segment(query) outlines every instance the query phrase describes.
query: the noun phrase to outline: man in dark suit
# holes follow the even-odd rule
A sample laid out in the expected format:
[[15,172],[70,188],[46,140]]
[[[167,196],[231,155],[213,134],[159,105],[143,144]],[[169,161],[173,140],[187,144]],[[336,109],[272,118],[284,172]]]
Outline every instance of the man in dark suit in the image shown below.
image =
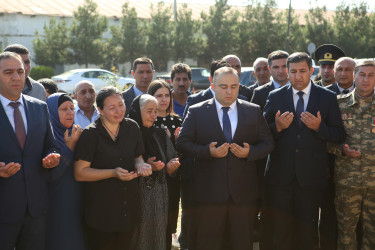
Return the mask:
[[46,216],[48,206],[47,183],[49,169],[58,165],[60,156],[54,152],[54,140],[50,124],[48,111],[45,103],[34,98],[21,94],[25,84],[25,72],[21,57],[13,52],[5,52],[0,55],[0,136],[1,140],[0,149],[0,248],[5,250],[22,249],[44,249]]
[[254,92],[255,88],[262,86],[270,81],[270,72],[268,62],[266,58],[260,57],[254,61],[253,66],[253,71],[252,73],[256,79],[256,82],[252,85],[248,87],[249,91],[250,91],[249,96],[250,96],[249,100],[251,100]]
[[147,93],[147,90],[152,80],[153,76],[155,72],[153,63],[151,59],[144,57],[138,58],[134,60],[132,69],[131,73],[135,79],[135,85],[126,90],[122,93],[125,102],[126,110],[125,116],[127,116],[130,109],[130,106],[133,101],[135,97],[144,93]]
[[[241,62],[239,58],[235,55],[228,55],[222,58],[222,60],[223,60],[230,64],[232,68],[233,68],[237,71],[239,78],[241,75]],[[239,91],[239,95],[245,96],[247,98],[244,100],[250,101],[252,96],[252,93],[249,88],[250,87],[240,84]]]
[[239,76],[232,67],[223,67],[216,71],[211,86],[215,92],[215,97],[209,100],[192,106],[189,110],[177,141],[177,148],[179,152],[194,159],[193,174],[193,192],[194,208],[190,249],[220,249],[224,246],[222,240],[227,232],[230,240],[230,249],[252,249],[252,243],[251,234],[256,211],[255,202],[259,195],[255,160],[268,154],[273,148],[273,139],[262,115],[259,107],[248,102],[237,99],[239,88]]
[[[286,66],[286,61],[289,55],[287,52],[279,50],[272,52],[268,55],[268,65],[270,73],[273,78],[273,80],[255,89],[252,98],[251,102],[260,106],[263,111],[269,93],[273,90],[285,85],[288,81],[288,78]],[[267,186],[264,178],[264,174],[267,161],[267,157],[260,159],[256,162],[261,192],[261,197],[259,202],[260,206],[259,211],[260,209],[260,223],[259,227],[260,239],[260,250],[269,250],[273,249],[272,244],[272,228],[271,223],[270,212],[268,208],[268,204],[266,194],[267,194],[266,189]]]
[[255,89],[252,97],[251,102],[259,105],[263,111],[269,93],[273,90],[283,86],[288,83],[288,77],[286,65],[286,61],[289,55],[286,51],[278,50],[277,51],[271,52],[268,56],[268,63],[270,72],[273,79],[272,81],[261,86]]
[[335,92],[337,94],[345,94],[349,93],[354,90],[354,69],[356,64],[354,60],[352,58],[348,57],[342,57],[336,61],[334,65],[334,74],[335,80],[336,82],[326,87],[326,88],[331,90]]
[[264,110],[264,115],[277,143],[275,149],[270,155],[267,165],[265,177],[268,184],[268,188],[270,203],[273,210],[273,216],[275,248],[288,250],[295,249],[313,250],[315,244],[315,233],[318,216],[318,209],[327,181],[328,156],[326,146],[326,142],[341,143],[345,140],[345,133],[335,93],[312,83],[310,79],[313,71],[311,58],[305,53],[298,52],[288,56],[287,65],[289,78],[291,85],[287,85],[270,93]]
[[12,44],[7,46],[4,50],[4,52],[13,52],[17,54],[22,58],[24,66],[25,72],[25,86],[22,92],[24,95],[28,95],[43,101],[45,101],[47,97],[46,92],[42,84],[41,84],[33,79],[29,76],[29,73],[31,69],[31,57],[29,52],[27,48],[20,44]]

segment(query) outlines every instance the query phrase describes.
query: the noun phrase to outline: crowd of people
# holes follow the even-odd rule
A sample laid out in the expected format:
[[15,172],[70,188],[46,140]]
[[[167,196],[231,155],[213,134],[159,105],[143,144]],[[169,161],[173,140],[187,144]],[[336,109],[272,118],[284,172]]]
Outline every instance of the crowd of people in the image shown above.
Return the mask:
[[162,80],[153,80],[155,70],[151,59],[143,57],[134,60],[131,71],[136,83],[123,92],[109,85],[95,92],[95,86],[89,80],[76,83],[74,97],[60,91],[51,79],[32,80],[29,76],[31,58],[28,49],[18,44],[8,45],[0,57],[0,249],[51,250],[151,250],[171,250],[172,238],[176,238],[180,203],[182,208],[179,241],[180,249],[194,250],[253,249],[253,243],[258,241],[260,250],[340,250],[375,250],[375,108],[374,104],[375,62],[371,60],[356,61],[346,55],[339,47],[329,44],[322,45],[313,53],[321,71],[317,79],[311,80],[313,70],[311,57],[303,52],[288,53],[281,50],[272,51],[267,58],[260,57],[255,60],[253,66],[256,83],[250,86],[240,85],[241,61],[236,55],[228,55],[212,62],[210,69],[210,87],[195,94],[188,92],[193,77],[190,67],[182,62],[171,67],[171,86]]

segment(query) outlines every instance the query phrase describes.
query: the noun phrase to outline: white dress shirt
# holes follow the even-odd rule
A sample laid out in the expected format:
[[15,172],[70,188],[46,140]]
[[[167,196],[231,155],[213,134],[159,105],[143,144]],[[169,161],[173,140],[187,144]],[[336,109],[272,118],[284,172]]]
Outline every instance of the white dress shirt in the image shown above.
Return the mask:
[[[310,93],[311,91],[311,80],[309,84],[304,90],[303,88],[302,92],[304,92],[303,98],[304,102],[304,108],[303,112],[305,112],[307,107],[308,102]],[[298,92],[300,91],[293,88],[292,87],[293,93],[293,97],[294,105],[295,111],[296,109],[297,103],[299,99],[299,97]]]
[[[237,127],[238,121],[237,103],[236,101],[229,106],[228,115],[231,123],[231,127],[232,137],[233,138]],[[223,112],[222,107],[223,107],[215,98],[215,102],[218,116],[221,127],[223,130]]]
[[74,123],[80,125],[82,129],[83,129],[93,122],[98,118],[99,114],[96,108],[94,106],[94,112],[91,118],[91,120],[87,117],[85,116],[84,111],[79,108],[78,103],[75,108],[75,116]]
[[[12,125],[14,132],[15,132],[14,113],[14,108],[8,104],[14,101],[12,101],[6,98],[0,94],[0,100],[3,107],[11,125]],[[21,94],[20,98],[16,101],[14,102],[20,102],[20,104],[18,107],[20,111],[21,115],[23,119],[24,124],[26,133],[27,135],[27,121],[24,104],[23,99],[23,95]]]

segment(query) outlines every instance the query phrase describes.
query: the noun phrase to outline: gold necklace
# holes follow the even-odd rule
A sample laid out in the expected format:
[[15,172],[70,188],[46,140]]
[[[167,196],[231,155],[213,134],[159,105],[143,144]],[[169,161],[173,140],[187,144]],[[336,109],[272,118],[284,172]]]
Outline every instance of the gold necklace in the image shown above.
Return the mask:
[[102,118],[102,123],[103,125],[110,134],[113,140],[114,141],[116,142],[118,138],[118,134],[120,125],[119,123],[117,129],[116,133],[112,133],[112,132],[106,125],[103,119]]

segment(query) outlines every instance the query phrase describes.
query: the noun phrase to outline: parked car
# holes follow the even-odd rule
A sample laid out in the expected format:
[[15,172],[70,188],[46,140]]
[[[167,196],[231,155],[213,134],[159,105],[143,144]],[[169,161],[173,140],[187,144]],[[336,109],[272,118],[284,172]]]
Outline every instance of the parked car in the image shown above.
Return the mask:
[[314,70],[312,75],[310,79],[314,81],[314,79],[319,72],[319,68],[321,67],[317,66],[313,66]]
[[242,67],[241,70],[240,80],[240,84],[247,86],[251,86],[252,85],[256,82],[256,79],[253,74],[253,67]]
[[190,85],[191,90],[202,90],[208,88],[210,85],[209,76],[210,78],[210,72],[208,69],[204,68],[191,68],[192,72],[192,80],[191,87]]
[[87,80],[93,83],[95,87],[95,91],[98,92],[101,88],[110,84],[110,82],[117,82],[122,89],[129,84],[135,84],[135,80],[132,78],[127,78],[118,76],[111,72],[106,70],[100,69],[74,69],[76,70],[71,70],[59,75],[53,76],[52,79],[57,83],[59,90],[63,90],[69,94],[74,94],[75,85],[82,80]]

